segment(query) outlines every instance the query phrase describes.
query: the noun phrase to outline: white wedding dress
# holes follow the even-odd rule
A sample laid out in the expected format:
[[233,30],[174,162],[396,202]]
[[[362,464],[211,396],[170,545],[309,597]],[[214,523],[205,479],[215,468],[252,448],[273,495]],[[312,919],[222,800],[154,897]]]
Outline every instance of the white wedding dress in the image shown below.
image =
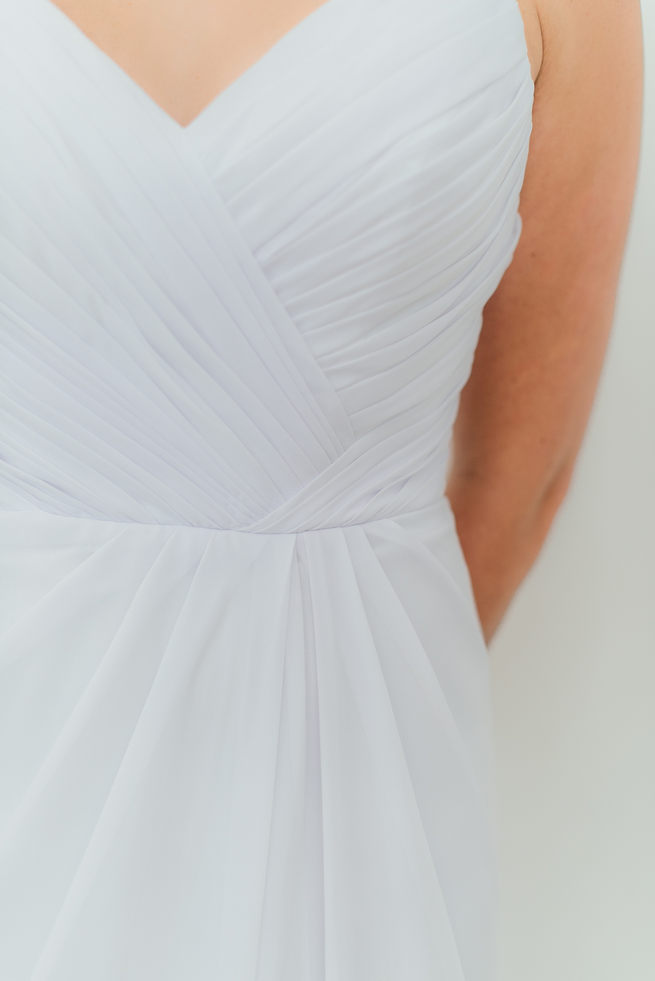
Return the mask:
[[518,208],[531,131],[534,87],[517,0],[327,0],[285,35],[184,128],[165,112],[50,0],[0,0],[0,980],[11,981],[489,981],[496,976],[497,853],[488,654],[445,486],[451,430],[481,328],[482,310],[512,258],[522,228]]

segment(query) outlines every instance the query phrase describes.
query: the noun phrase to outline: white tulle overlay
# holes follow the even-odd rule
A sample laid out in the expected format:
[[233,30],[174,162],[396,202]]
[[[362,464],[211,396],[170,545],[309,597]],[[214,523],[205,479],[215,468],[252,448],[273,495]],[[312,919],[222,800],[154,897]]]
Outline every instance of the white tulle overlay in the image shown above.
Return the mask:
[[529,142],[534,89],[517,0],[328,0],[291,30],[185,128],[176,123],[49,0],[0,0],[0,211],[0,979],[8,981],[487,981],[494,979],[497,870],[488,657],[445,485],[451,430],[481,328],[482,310],[512,258],[522,228],[518,206]]

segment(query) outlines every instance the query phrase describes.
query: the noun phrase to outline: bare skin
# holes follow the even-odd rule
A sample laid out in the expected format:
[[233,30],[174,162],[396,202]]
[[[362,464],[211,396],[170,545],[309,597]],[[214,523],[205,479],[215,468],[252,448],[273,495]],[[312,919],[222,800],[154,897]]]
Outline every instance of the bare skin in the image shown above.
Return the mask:
[[214,0],[119,0],[48,0],[61,10],[179,125],[186,127],[223,90],[239,77],[286,33],[321,4],[320,0]]
[[463,391],[453,437],[452,463],[447,489],[470,573],[483,632],[489,643],[517,589],[537,557],[557,511],[567,493],[596,392],[614,314],[616,295],[637,177],[641,135],[643,70],[641,13],[637,0],[520,0],[535,85],[532,138],[520,203],[523,231],[511,265],[484,310],[483,325],[470,377]]

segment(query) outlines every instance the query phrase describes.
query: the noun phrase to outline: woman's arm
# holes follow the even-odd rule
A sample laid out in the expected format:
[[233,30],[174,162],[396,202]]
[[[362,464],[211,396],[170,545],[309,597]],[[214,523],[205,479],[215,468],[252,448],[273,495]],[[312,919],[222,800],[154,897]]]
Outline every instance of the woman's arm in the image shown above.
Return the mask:
[[484,310],[483,324],[470,378],[463,390],[453,436],[451,467],[447,488],[467,564],[486,641],[490,641],[514,594],[539,553],[556,512],[566,494],[596,392],[614,314],[615,301],[636,182],[641,138],[643,71],[641,12],[638,0],[536,0],[536,11],[541,30],[542,60],[536,79],[531,141],[520,203],[523,230],[511,264]]

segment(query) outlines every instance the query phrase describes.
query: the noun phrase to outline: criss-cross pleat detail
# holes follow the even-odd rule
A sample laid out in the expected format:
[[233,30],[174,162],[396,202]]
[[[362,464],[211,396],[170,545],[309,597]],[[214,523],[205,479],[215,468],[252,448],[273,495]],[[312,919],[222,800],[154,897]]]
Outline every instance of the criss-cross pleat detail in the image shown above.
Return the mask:
[[0,979],[31,981],[494,981],[497,870],[488,658],[471,582],[445,489],[453,424],[481,330],[483,309],[511,262],[523,228],[518,206],[529,146],[534,88],[517,0],[328,0],[295,26],[183,128],[48,0],[0,1],[0,311]]

